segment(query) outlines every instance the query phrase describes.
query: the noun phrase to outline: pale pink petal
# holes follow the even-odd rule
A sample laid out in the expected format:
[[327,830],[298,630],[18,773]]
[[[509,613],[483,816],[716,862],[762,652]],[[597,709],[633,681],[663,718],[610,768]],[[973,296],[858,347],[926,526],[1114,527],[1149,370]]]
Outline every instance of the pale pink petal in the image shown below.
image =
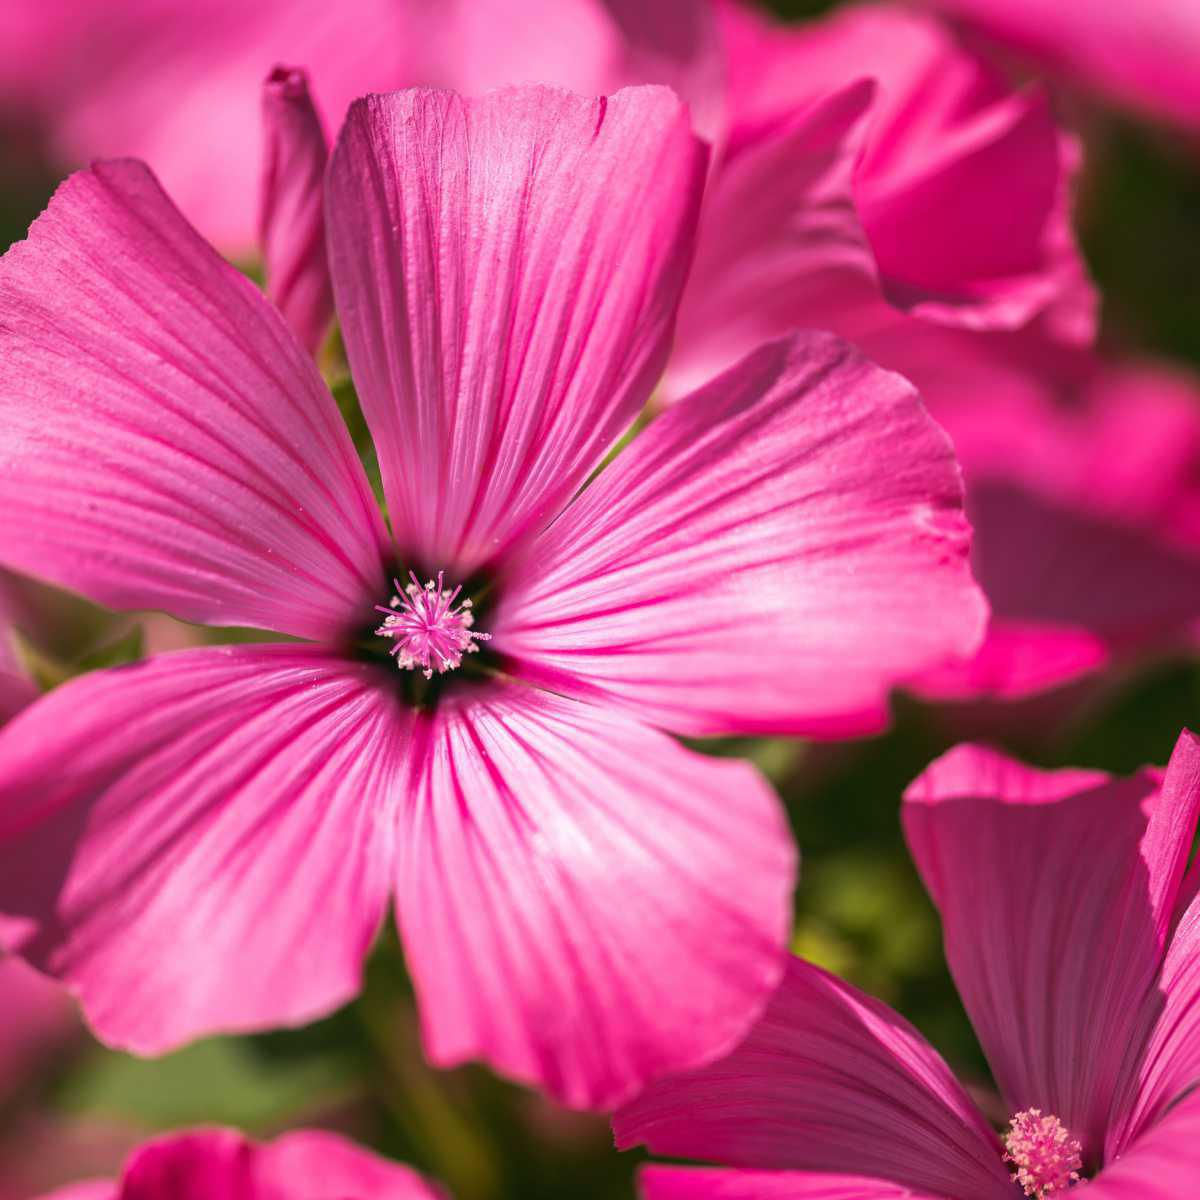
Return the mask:
[[311,99],[304,71],[278,66],[267,79],[263,93],[264,147],[259,219],[259,238],[264,260],[266,290],[311,354],[318,350],[334,316],[332,288],[326,255],[323,182],[329,148],[321,121]]
[[1050,5],[1041,0],[936,0],[944,11],[967,18],[988,32],[1041,61],[1048,68],[1059,71],[1138,110],[1200,130],[1200,82],[1194,66],[1200,57],[1200,11],[1192,0],[1143,0],[1139,4],[1099,3],[1094,0],[1058,0]]
[[939,1200],[939,1198],[916,1192],[902,1185],[861,1176],[775,1171],[728,1170],[651,1166],[643,1169],[639,1177],[639,1192],[644,1200]]
[[354,107],[331,163],[329,213],[331,263],[345,340],[363,409],[376,440],[393,529],[402,549],[429,570],[452,567],[460,578],[548,523],[643,406],[663,366],[689,250],[705,159],[678,101],[663,88],[627,89],[607,98],[587,99],[540,87],[495,92],[471,101],[447,92],[415,91],[368,98]]
[[704,758],[614,712],[509,684],[460,694],[443,704],[422,730],[422,771],[407,799],[398,837],[397,913],[421,1008],[427,1053],[439,1066],[479,1057],[516,1079],[537,1083],[570,1107],[611,1107],[658,1074],[712,1059],[745,1032],[781,975],[790,916],[796,857],[777,800],[751,766]]
[[218,257],[181,218],[144,165],[119,162],[98,165],[67,180],[27,238],[0,259],[0,367],[7,381],[0,395],[0,562],[117,608],[163,608],[187,620],[266,627],[301,636],[329,637],[355,627],[383,593],[383,525],[337,409],[306,354],[258,290]]
[[0,735],[0,930],[5,944],[71,986],[96,1032],[110,1044],[144,1053],[160,1052],[204,1033],[303,1023],[330,1011],[357,991],[361,963],[383,915],[392,867],[392,808],[404,763],[407,717],[376,670],[300,646],[230,646],[180,652],[85,676],[58,688],[7,725]]
[[733,1053],[707,1067],[662,1079],[615,1115],[613,1125],[619,1148],[643,1143],[654,1153],[720,1162],[731,1166],[865,1175],[941,1195],[1003,1200],[1011,1194],[997,1139],[938,1054],[893,1010],[810,963],[794,959],[763,1016]]
[[917,866],[942,916],[947,956],[955,981],[1011,1112],[1036,1107],[1055,1114],[1083,1144],[1086,1158],[1101,1154],[1126,1071],[1145,1043],[1142,1008],[1153,996],[1200,803],[1200,792],[1170,785],[1160,792],[1155,772],[1117,781],[1099,772],[1074,770],[1042,772],[978,747],[960,746],[931,765],[907,790],[903,813],[905,832]]
[[966,565],[969,531],[962,517],[959,474],[946,438],[929,419],[909,384],[871,365],[843,341],[825,334],[806,334],[770,344],[654,421],[509,572],[492,625],[493,647],[519,665],[520,672],[566,690],[618,701],[657,724],[694,734],[775,730],[838,735],[875,728],[885,721],[887,689],[901,676],[976,646],[985,610]]
[[1098,1176],[1089,1182],[1086,1191],[1089,1200],[1189,1200],[1196,1195],[1197,1182],[1200,1178],[1200,1090],[1181,1101],[1135,1141],[1121,1157],[1106,1164]]

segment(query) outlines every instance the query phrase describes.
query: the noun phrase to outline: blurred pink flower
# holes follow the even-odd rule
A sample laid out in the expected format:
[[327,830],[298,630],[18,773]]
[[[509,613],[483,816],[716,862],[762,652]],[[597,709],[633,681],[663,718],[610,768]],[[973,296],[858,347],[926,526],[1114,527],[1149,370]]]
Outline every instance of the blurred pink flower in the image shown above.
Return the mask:
[[743,6],[728,1],[719,7],[726,90],[721,134],[701,224],[695,265],[681,310],[677,343],[668,374],[668,393],[676,394],[704,380],[763,340],[793,328],[826,328],[863,345],[880,330],[941,325],[973,330],[1011,330],[1035,323],[1051,339],[1083,344],[1094,336],[1096,300],[1070,229],[1071,187],[1079,152],[1058,128],[1045,98],[1038,90],[1015,93],[936,21],[890,6],[851,6],[815,23],[777,27]]
[[1093,1200],[1191,1200],[1200,1170],[1200,866],[1188,864],[1200,808],[1200,741],[1185,731],[1167,769],[1118,780],[1090,770],[1037,771],[975,746],[960,746],[936,762],[907,790],[904,827],[916,863],[942,915],[949,964],[1012,1119],[1002,1143],[940,1057],[898,1013],[811,964],[796,959],[762,1019],[732,1055],[706,1068],[662,1080],[615,1116],[619,1145],[644,1142],[657,1153],[726,1163],[734,1170],[654,1166],[642,1176],[647,1200],[761,1200],[772,1197],[1010,1200],[1015,1196],[1057,1197],[1073,1173],[1095,1174],[1083,1194]]
[[34,113],[44,126],[54,157],[69,168],[99,157],[132,156],[147,160],[187,216],[222,250],[239,256],[255,250],[255,206],[263,140],[258,106],[262,79],[276,63],[296,64],[312,72],[317,109],[336,129],[352,100],[368,92],[432,84],[477,94],[506,83],[548,83],[595,95],[638,81],[682,83],[687,72],[706,69],[707,58],[699,53],[708,19],[706,7],[691,0],[656,0],[654,7],[622,0],[359,0],[54,0],[6,0],[0,12],[0,100]]
[[[36,703],[0,734],[0,937],[77,992],[93,1026],[114,1045],[155,1053],[201,1033],[307,1022],[355,995],[362,961],[393,893],[432,1060],[445,1065],[475,1056],[574,1105],[611,1105],[656,1074],[713,1057],[743,1033],[780,976],[795,856],[775,797],[749,765],[695,756],[654,727],[696,735],[782,730],[841,735],[879,727],[891,684],[977,644],[985,611],[969,573],[957,464],[910,387],[825,334],[772,343],[656,421],[573,499],[643,406],[664,361],[691,242],[705,160],[676,99],[651,87],[592,101],[541,88],[498,92],[478,101],[418,90],[357,103],[331,162],[326,215],[342,333],[381,466],[390,536],[329,392],[276,310],[188,227],[144,166],[118,161],[74,176],[0,267],[0,459],[0,561],[113,606],[165,610],[187,621],[266,627],[308,642],[184,650],[74,680]],[[388,576],[445,581],[445,603],[393,593]],[[380,619],[378,608],[426,612],[426,627]]]
[[1068,683],[1115,663],[1192,641],[1200,624],[1200,381],[1178,368],[1148,361],[1108,361],[1086,352],[1057,351],[1032,338],[990,339],[925,333],[869,344],[881,360],[921,382],[923,398],[954,440],[966,476],[975,570],[993,608],[988,637],[974,657],[923,675],[916,689],[927,696],[954,700],[985,696],[1009,701]]
[[1200,130],[1200,80],[1195,67],[1200,58],[1200,7],[1192,0],[1139,0],[1131,5],[1110,0],[932,0],[944,12],[958,16],[1054,72],[1060,73],[1140,112]]
[[375,1156],[338,1136],[320,1131],[296,1131],[264,1144],[252,1142],[234,1130],[213,1129],[170,1134],[145,1144],[130,1154],[119,1180],[79,1183],[57,1190],[43,1200],[340,1200],[437,1200],[445,1194],[408,1168]]

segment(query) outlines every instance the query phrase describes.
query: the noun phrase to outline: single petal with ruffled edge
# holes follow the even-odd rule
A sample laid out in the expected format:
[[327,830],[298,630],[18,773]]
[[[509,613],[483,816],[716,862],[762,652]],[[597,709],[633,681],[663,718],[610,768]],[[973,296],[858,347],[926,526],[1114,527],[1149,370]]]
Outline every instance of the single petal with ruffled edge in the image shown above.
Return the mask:
[[778,802],[758,773],[745,763],[704,758],[617,713],[514,685],[493,685],[446,698],[418,730],[419,756],[398,831],[397,914],[421,1009],[427,1054],[440,1066],[480,1057],[510,1076],[541,1086],[560,1101],[575,1107],[612,1107],[656,1075],[710,1059],[728,1048],[757,1016],[783,970],[796,858]]
[[261,627],[305,637],[327,637],[352,628],[384,590],[383,524],[340,416],[311,361],[273,307],[187,225],[144,165],[125,161],[100,164],[65,181],[28,236],[0,259],[0,495],[0,562],[118,608],[162,608],[186,620]]
[[970,1196],[975,1200],[1011,1200],[1011,1187],[996,1137],[938,1054],[905,1020],[886,1006],[811,964],[795,958],[762,1017],[734,1052],[707,1067],[662,1079],[615,1115],[613,1125],[619,1148],[644,1143],[652,1152],[743,1167],[864,1175],[945,1196]]
[[659,725],[690,734],[785,731],[839,736],[877,728],[885,721],[888,687],[921,664],[932,665],[978,645],[986,608],[967,566],[969,531],[962,513],[961,481],[947,438],[930,420],[909,383],[868,363],[850,345],[828,334],[804,334],[767,345],[653,422],[507,572],[490,629],[493,647],[513,660],[520,673],[562,690],[614,700]]
[[407,717],[374,666],[350,663],[302,646],[232,646],[185,651],[78,678],[44,697],[0,732],[0,940],[77,992],[89,1023],[107,1043],[142,1053],[159,1053],[202,1034],[304,1023],[330,1011],[358,990],[361,964],[385,911],[392,860],[394,801],[405,756]]
[[1160,788],[1160,775],[1150,772],[1119,780],[1091,770],[1039,771],[977,746],[960,746],[935,762],[906,790],[903,814],[906,835],[919,871],[942,916],[947,957],[957,985],[1000,1088],[1013,1114],[1035,1108],[1053,1114],[1082,1144],[1086,1160],[1097,1161],[1116,1120],[1127,1074],[1145,1051],[1144,1009],[1155,1003],[1157,980],[1200,806],[1200,789]]
[[503,89],[474,100],[422,89],[367,98],[353,106],[331,162],[328,205],[331,264],[340,319],[363,410],[376,441],[392,525],[400,547],[429,570],[452,568],[460,578],[546,525],[640,411],[663,367],[690,249],[705,159],[678,100],[664,88],[633,88],[593,100],[546,88]]
[[639,1176],[639,1192],[644,1200],[942,1200],[936,1196],[915,1192],[906,1186],[860,1176],[780,1171],[724,1170],[719,1169],[652,1166],[643,1169]]
[[318,350],[334,316],[332,288],[326,254],[324,212],[324,175],[329,152],[323,125],[311,98],[306,74],[301,69],[279,66],[272,71],[263,88],[264,145],[259,220],[259,239],[264,261],[266,291],[311,354]]
[[[1193,861],[1181,887],[1171,919],[1168,943],[1157,986],[1143,1005],[1143,1017],[1150,1030],[1143,1053],[1139,1054],[1126,1082],[1126,1091],[1107,1140],[1110,1157],[1132,1151],[1148,1127],[1185,1093],[1200,1086],[1200,860]],[[1174,824],[1162,826],[1156,843],[1142,852],[1148,857],[1162,856],[1173,848],[1176,855],[1185,856],[1190,849],[1200,800],[1200,739],[1186,730],[1180,737],[1164,778],[1160,805],[1175,816]]]

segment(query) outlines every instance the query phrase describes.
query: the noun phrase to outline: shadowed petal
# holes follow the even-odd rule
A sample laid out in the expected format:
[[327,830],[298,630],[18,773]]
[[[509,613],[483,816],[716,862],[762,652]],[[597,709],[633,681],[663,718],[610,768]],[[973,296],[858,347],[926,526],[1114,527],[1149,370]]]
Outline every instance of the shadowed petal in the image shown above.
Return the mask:
[[1071,770],[1042,772],[975,746],[960,746],[934,763],[906,791],[903,815],[906,835],[918,868],[943,918],[947,958],[961,995],[1011,1112],[1037,1107],[1056,1115],[1084,1145],[1085,1157],[1095,1160],[1104,1150],[1107,1131],[1119,1119],[1123,1078],[1144,1051],[1143,1011],[1158,1004],[1156,984],[1200,803],[1200,789],[1159,787],[1160,775],[1148,771],[1121,781],[1098,772]]
[[440,708],[423,730],[421,769],[398,834],[397,913],[421,1005],[427,1052],[439,1066],[478,1056],[517,1079],[540,1084],[561,1102],[578,1107],[611,1107],[656,1075],[714,1057],[744,1033],[780,976],[790,918],[795,855],[776,798],[750,765],[705,758],[618,714],[524,688],[505,686],[467,694]]
[[556,688],[614,699],[659,725],[693,734],[778,730],[833,735],[862,732],[884,723],[888,688],[906,674],[975,647],[982,632],[985,606],[966,565],[969,532],[961,511],[961,483],[949,444],[906,382],[871,365],[845,343],[827,334],[803,334],[768,345],[652,423],[512,569],[490,630],[495,648]]
[[1088,1200],[1187,1200],[1195,1194],[1197,1181],[1200,1177],[1200,1092],[1195,1092],[1181,1101],[1135,1141],[1119,1159],[1106,1165],[1098,1177],[1090,1181],[1087,1188]]
[[546,525],[638,413],[662,369],[689,253],[705,158],[680,104],[665,88],[635,88],[591,100],[544,88],[506,89],[471,101],[447,92],[413,91],[370,97],[353,106],[331,164],[328,212],[332,271],[348,353],[365,414],[376,440],[392,524],[401,548],[429,569],[454,568],[460,577]]
[[332,288],[326,256],[323,183],[328,150],[324,129],[310,96],[304,71],[278,66],[267,79],[263,91],[264,148],[258,235],[264,258],[267,293],[291,325],[303,345],[315,355],[334,316]]
[[6,945],[77,991],[91,1026],[110,1044],[144,1053],[160,1052],[203,1033],[302,1023],[327,1013],[357,991],[362,960],[384,912],[393,852],[390,810],[407,743],[402,712],[378,689],[374,670],[294,646],[241,646],[180,652],[81,677],[44,697],[0,732],[0,932]]
[[163,608],[189,621],[264,627],[304,637],[324,637],[350,628],[383,590],[382,523],[337,409],[308,358],[271,305],[186,224],[144,165],[128,161],[99,164],[63,183],[47,211],[0,262],[0,508],[0,562],[119,608]]
[[809,963],[795,958],[762,1018],[733,1053],[707,1067],[662,1079],[613,1117],[618,1147],[644,1143],[652,1152],[747,1167],[866,1175],[946,1196],[970,1196],[975,1200],[1012,1200],[996,1137],[942,1060],[911,1026],[886,1006]]

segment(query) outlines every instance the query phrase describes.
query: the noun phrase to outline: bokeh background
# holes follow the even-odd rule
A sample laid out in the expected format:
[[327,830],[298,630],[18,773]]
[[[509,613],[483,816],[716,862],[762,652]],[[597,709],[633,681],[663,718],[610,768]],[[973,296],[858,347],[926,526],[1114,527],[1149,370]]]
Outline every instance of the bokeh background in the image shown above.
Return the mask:
[[[229,1123],[261,1136],[300,1124],[334,1127],[445,1182],[459,1200],[630,1197],[637,1154],[615,1155],[605,1118],[565,1112],[478,1067],[433,1072],[421,1058],[414,1006],[394,931],[383,931],[361,997],[340,1012],[304,1030],[205,1041],[154,1062],[105,1051],[78,1023],[67,1003],[14,964],[0,965],[0,1200],[23,1200],[65,1180],[112,1172],[128,1146],[152,1132],[202,1123]],[[805,861],[797,897],[795,949],[880,996],[908,1016],[987,1101],[988,1072],[943,963],[938,921],[911,865],[898,829],[898,801],[903,788],[933,757],[963,737],[981,737],[1042,765],[1085,765],[1124,773],[1145,762],[1164,762],[1182,725],[1200,726],[1200,664],[1181,654],[1158,656],[1016,705],[927,705],[899,695],[890,732],[859,743],[818,746],[776,739],[704,744],[711,753],[749,755],[772,777],[785,801]],[[1121,352],[1153,352],[1200,371],[1200,137],[1115,111],[1095,100],[1060,88],[1056,96],[1063,119],[1084,135],[1087,153],[1076,215],[1080,237],[1104,301],[1103,344]],[[22,585],[17,594],[22,651],[43,688],[78,672],[139,657],[147,647],[168,648],[191,636],[163,618],[116,617],[44,588]],[[0,245],[17,239],[44,204],[57,178],[31,129],[6,128],[0,159]],[[788,19],[809,19],[832,5],[778,1],[771,7]]]

